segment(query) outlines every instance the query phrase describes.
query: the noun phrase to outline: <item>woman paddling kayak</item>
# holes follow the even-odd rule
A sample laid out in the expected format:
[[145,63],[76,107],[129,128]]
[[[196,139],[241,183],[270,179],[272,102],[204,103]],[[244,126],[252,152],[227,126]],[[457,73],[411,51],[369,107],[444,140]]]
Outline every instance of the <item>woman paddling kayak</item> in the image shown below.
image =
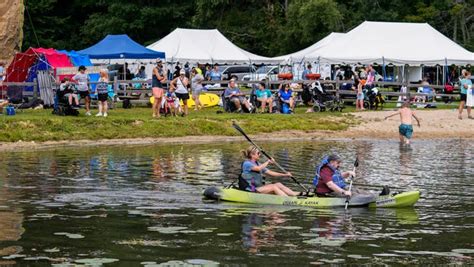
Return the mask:
[[300,192],[294,192],[289,188],[280,183],[277,183],[264,185],[263,178],[263,174],[272,176],[277,177],[291,177],[291,172],[281,173],[269,170],[267,166],[274,163],[274,159],[269,159],[263,164],[257,163],[260,158],[260,152],[255,146],[251,146],[242,152],[245,160],[242,164],[242,172],[239,178],[239,188],[246,191],[255,192],[266,194],[274,194],[282,196],[296,196],[300,195]]

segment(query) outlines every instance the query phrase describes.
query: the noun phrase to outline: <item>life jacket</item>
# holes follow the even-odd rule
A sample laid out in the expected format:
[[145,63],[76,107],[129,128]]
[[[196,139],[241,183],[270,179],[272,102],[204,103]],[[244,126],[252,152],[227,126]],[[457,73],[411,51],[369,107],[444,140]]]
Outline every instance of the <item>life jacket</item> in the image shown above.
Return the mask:
[[[250,173],[243,173],[243,165],[244,161],[241,166],[241,173],[239,176],[239,189],[247,191],[256,192],[256,188],[265,184],[264,178],[261,172],[256,171],[252,171],[252,169]],[[260,163],[256,162],[257,166],[260,165],[258,164]]]
[[332,177],[332,181],[338,186],[341,188],[345,188],[346,184],[342,176],[342,175],[338,169],[336,169],[329,164],[328,157],[330,156],[325,156],[322,160],[320,164],[316,167],[316,174],[313,180],[313,184],[315,189],[319,181],[321,169],[326,166],[330,168],[331,169],[333,173]]

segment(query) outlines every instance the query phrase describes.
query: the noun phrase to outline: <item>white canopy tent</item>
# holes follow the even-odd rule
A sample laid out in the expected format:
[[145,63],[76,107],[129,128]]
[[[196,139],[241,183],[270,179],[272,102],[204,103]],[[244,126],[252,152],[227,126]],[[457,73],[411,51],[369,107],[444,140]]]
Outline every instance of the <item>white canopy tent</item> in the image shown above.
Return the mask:
[[307,55],[311,55],[311,53],[329,44],[331,44],[336,40],[344,35],[344,33],[340,33],[334,32],[328,35],[322,39],[310,46],[304,49],[297,52],[285,55],[279,56],[273,58],[281,62],[289,62],[287,63],[293,62],[295,63],[304,61],[307,56]]
[[347,33],[335,38],[328,43],[304,55],[306,59],[316,61],[334,63],[357,64],[370,64],[375,63],[379,64],[410,65],[449,65],[453,64],[460,65],[470,64],[474,63],[474,54],[463,48],[447,37],[442,34],[426,23],[405,23],[383,22],[370,22],[366,21]]
[[192,63],[247,64],[258,64],[265,63],[269,64],[277,62],[275,59],[256,55],[237,47],[216,29],[207,30],[195,29],[187,29],[177,28],[171,33],[147,47],[152,50],[165,52],[167,62],[172,63],[180,62],[181,63],[187,62]]

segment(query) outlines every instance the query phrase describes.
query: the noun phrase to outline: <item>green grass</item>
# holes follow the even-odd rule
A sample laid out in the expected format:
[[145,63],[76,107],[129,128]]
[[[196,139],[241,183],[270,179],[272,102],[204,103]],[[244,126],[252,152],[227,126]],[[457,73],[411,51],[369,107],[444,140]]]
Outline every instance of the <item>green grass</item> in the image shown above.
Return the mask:
[[107,118],[84,115],[84,110],[80,110],[81,114],[77,117],[52,115],[50,110],[30,110],[20,111],[14,116],[0,115],[0,142],[35,141],[85,140],[132,138],[159,137],[176,137],[210,135],[217,135],[230,136],[239,134],[231,127],[232,121],[236,121],[248,134],[267,133],[288,130],[298,130],[303,131],[326,130],[338,131],[347,129],[350,125],[358,123],[353,117],[347,114],[335,112],[311,113],[305,114],[305,108],[298,108],[296,114],[289,115],[277,114],[241,114],[215,113],[221,108],[208,108],[198,112],[190,111],[190,115],[186,117],[164,117],[157,119],[151,118],[151,108],[136,108],[128,109],[117,108],[110,111]]

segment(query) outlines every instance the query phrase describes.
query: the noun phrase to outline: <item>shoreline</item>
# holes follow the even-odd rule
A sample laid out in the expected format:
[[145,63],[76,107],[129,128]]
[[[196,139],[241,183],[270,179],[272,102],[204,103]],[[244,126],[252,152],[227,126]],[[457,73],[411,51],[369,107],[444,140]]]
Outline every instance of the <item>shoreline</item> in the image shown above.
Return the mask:
[[[106,146],[116,146],[120,145],[131,146],[157,145],[174,144],[206,144],[222,142],[222,143],[247,142],[242,136],[188,136],[183,139],[183,137],[149,138],[123,139],[78,140],[71,141],[23,142],[22,141],[11,143],[0,143],[0,152],[20,152],[30,150],[44,150],[60,148],[83,147]],[[344,137],[342,133],[336,132],[323,132],[325,131],[307,133],[296,131],[290,134],[278,132],[262,135],[249,135],[252,140],[260,142],[266,141],[271,142],[296,141],[309,141],[313,140],[320,141],[335,141],[356,140],[360,141],[381,140],[385,140],[398,141],[398,137],[389,138],[387,137],[358,137],[349,135]],[[455,137],[435,136],[437,137],[423,138],[423,136],[414,140],[442,140],[449,139],[474,140],[474,137]],[[334,134],[334,137],[328,137],[329,134]]]
[[[398,131],[399,119],[393,119],[384,121],[383,117],[391,113],[393,111],[369,111],[369,112],[350,113],[362,122],[361,123],[350,127],[346,130],[336,131],[329,131],[325,130],[311,131],[286,130],[284,131],[251,135],[251,138],[257,141],[276,141],[335,140],[398,140]],[[37,150],[57,148],[72,147],[132,145],[178,144],[204,144],[220,142],[240,142],[246,140],[241,136],[204,135],[202,136],[170,137],[148,138],[105,139],[93,140],[56,141],[36,142],[32,141],[24,142],[20,141],[12,143],[4,142],[0,143],[0,151],[14,151]],[[421,127],[414,126],[414,140],[457,139],[474,139],[474,121],[466,118],[462,120],[457,120],[457,112],[454,110],[417,110],[416,112],[421,121]]]

